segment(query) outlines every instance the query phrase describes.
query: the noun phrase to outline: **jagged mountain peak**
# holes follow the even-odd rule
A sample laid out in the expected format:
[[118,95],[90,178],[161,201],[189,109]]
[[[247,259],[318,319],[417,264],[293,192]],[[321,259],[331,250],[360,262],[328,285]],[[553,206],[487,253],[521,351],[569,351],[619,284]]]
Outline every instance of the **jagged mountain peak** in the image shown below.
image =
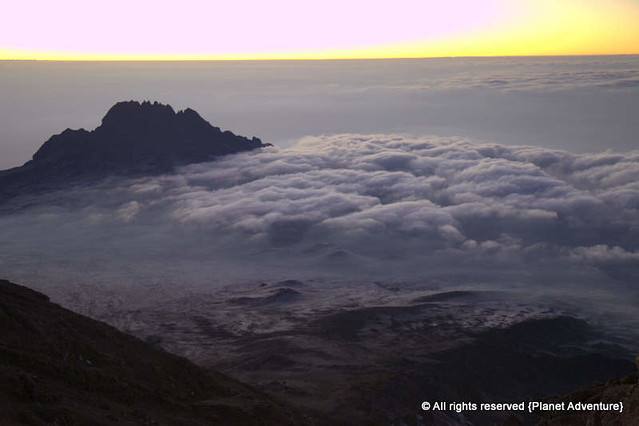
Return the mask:
[[110,108],[102,120],[102,126],[120,125],[126,123],[136,124],[150,119],[160,120],[161,119],[172,119],[176,114],[173,108],[167,104],[162,104],[156,101],[152,103],[148,101],[139,102],[132,100],[118,102]]
[[132,100],[117,103],[110,108],[97,128],[91,131],[67,129],[47,140],[24,166],[0,172],[0,199],[36,190],[49,189],[79,179],[83,181],[113,175],[138,175],[170,172],[176,166],[213,160],[217,157],[268,146],[255,137],[249,138],[237,135],[229,131],[222,131],[208,122],[192,109],[188,108],[176,112],[170,105],[148,101],[140,102]]
[[105,115],[100,126],[90,132],[83,130],[67,130],[50,138],[33,156],[33,162],[72,162],[77,167],[89,162],[94,169],[128,170],[140,167],[145,169],[154,164],[164,170],[177,165],[205,161],[217,156],[258,148],[263,146],[260,140],[254,137],[250,139],[220,129],[211,125],[192,109],[176,112],[171,106],[155,102],[124,101],[116,103]]

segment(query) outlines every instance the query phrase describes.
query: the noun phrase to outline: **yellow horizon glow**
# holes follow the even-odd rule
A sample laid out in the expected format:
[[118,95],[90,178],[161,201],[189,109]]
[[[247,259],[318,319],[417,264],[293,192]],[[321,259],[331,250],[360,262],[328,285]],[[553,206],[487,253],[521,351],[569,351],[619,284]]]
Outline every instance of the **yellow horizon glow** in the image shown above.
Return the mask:
[[[171,16],[149,9],[130,10],[131,16],[105,15],[109,22],[94,21],[93,26],[82,24],[78,30],[70,24],[85,17],[72,16],[55,28],[66,28],[66,32],[47,27],[49,21],[55,22],[55,18],[34,22],[34,26],[44,26],[39,34],[31,34],[25,19],[8,29],[0,30],[0,60],[99,61],[161,61],[361,59],[448,57],[615,55],[639,54],[639,3],[635,0],[518,0],[487,0],[483,2],[468,0],[452,0],[451,6],[441,6],[438,2],[397,0],[406,10],[364,9],[366,2],[344,0],[338,5],[335,1],[309,18],[304,12],[294,10],[284,17],[274,14],[261,20],[254,16],[245,22],[207,21],[198,15]],[[157,32],[154,27],[136,28],[133,23],[147,18],[164,29],[175,23],[178,36]],[[288,0],[274,0],[283,10],[292,7]],[[351,8],[339,6],[340,15],[335,19],[336,7],[342,3],[351,4]],[[223,12],[230,16],[240,12],[232,8]],[[199,0],[190,0],[194,6]],[[64,0],[70,4],[77,0]]]

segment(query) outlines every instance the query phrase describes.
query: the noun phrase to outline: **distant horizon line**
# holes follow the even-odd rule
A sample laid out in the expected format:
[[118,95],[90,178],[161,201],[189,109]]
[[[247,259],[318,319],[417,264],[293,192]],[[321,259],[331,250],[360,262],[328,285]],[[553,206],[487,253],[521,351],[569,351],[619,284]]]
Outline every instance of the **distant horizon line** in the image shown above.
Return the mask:
[[432,59],[466,59],[489,58],[540,58],[563,57],[600,57],[623,56],[639,56],[639,52],[637,53],[584,54],[559,54],[509,55],[470,55],[430,56],[416,57],[410,56],[400,57],[367,57],[343,58],[339,57],[331,58],[292,58],[288,57],[276,58],[232,58],[226,59],[222,58],[212,59],[203,58],[199,59],[172,59],[168,58],[152,59],[85,59],[77,58],[71,59],[9,58],[0,58],[0,62],[237,62],[260,61],[264,62],[287,61],[347,61],[370,60],[409,60]]

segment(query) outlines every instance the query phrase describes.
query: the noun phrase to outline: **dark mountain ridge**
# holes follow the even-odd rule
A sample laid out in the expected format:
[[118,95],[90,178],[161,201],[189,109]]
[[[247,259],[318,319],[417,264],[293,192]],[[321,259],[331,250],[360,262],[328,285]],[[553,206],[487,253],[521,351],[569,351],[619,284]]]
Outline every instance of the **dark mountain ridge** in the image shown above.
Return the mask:
[[59,187],[70,182],[85,181],[112,175],[130,175],[153,174],[170,172],[176,166],[212,160],[219,156],[246,151],[268,146],[255,137],[250,139],[213,126],[192,109],[175,112],[171,106],[158,103],[128,101],[115,104],[104,117],[100,126],[91,131],[67,129],[46,141],[33,156],[32,160],[22,166],[0,172],[0,199],[34,191]]
[[38,425],[50,424],[63,425],[148,425],[157,424],[168,425],[257,424],[264,425],[301,424],[296,415],[267,396],[225,375],[201,368],[183,358],[177,357],[105,324],[74,313],[50,302],[46,295],[0,279],[0,424],[5,425],[23,424]]

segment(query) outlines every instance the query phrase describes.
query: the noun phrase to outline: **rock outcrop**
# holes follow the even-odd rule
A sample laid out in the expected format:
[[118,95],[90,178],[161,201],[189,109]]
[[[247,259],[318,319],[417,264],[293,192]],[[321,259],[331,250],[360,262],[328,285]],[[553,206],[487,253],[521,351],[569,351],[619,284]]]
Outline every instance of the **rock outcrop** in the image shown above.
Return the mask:
[[192,109],[175,112],[171,106],[158,103],[129,101],[116,103],[102,119],[102,124],[93,131],[68,129],[46,141],[34,155],[32,160],[20,167],[0,172],[0,200],[6,197],[59,187],[71,182],[85,182],[112,175],[130,175],[153,174],[170,172],[176,166],[212,160],[220,156],[251,150],[267,146],[255,137],[250,139],[213,126]]
[[595,409],[591,410],[563,410],[539,412],[540,417],[539,426],[582,425],[639,426],[639,373],[635,373],[624,378],[611,380],[605,383],[595,383],[564,396],[547,399],[547,402],[557,404],[563,403],[566,408],[570,403],[593,404],[607,403],[614,404],[622,402],[623,406],[622,412]]

